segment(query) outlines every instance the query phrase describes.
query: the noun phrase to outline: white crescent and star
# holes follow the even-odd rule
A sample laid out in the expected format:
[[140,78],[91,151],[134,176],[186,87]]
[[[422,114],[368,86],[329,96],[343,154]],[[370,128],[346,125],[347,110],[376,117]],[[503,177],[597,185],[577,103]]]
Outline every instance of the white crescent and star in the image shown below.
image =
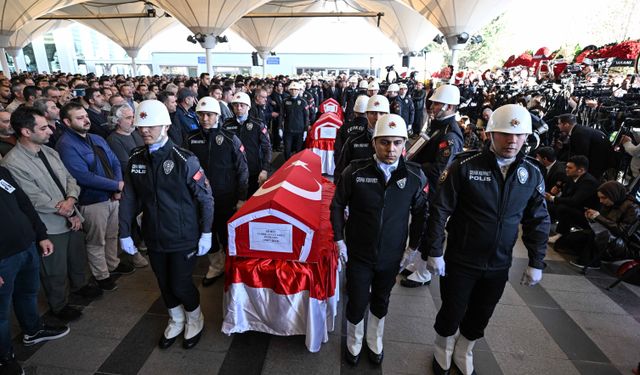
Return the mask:
[[[286,190],[296,195],[309,200],[320,201],[322,197],[322,186],[318,181],[314,179],[314,181],[317,185],[317,190],[313,191],[303,189],[285,180],[272,186],[265,188],[263,183],[254,194],[254,196],[259,196],[267,194],[281,187]],[[307,165],[309,164],[300,160],[296,160],[290,164],[287,168],[294,167],[301,167],[311,172]]]

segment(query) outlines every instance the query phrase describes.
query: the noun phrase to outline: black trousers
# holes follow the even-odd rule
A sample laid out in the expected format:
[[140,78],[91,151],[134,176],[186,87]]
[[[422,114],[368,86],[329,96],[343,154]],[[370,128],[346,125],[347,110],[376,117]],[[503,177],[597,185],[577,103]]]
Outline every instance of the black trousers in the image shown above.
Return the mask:
[[350,259],[347,264],[346,269],[347,294],[348,298],[346,309],[346,315],[349,322],[356,324],[363,320],[368,303],[371,312],[380,319],[386,316],[388,309],[390,294],[395,283],[399,268],[399,264],[387,265],[373,265]]
[[214,215],[212,231],[213,234],[212,239],[212,247],[210,252],[214,253],[220,250],[224,250],[228,244],[228,237],[227,222],[235,212],[236,209],[237,199],[234,194],[224,194],[214,193]]
[[436,317],[434,328],[439,335],[445,337],[454,335],[459,327],[461,335],[470,340],[475,340],[484,336],[484,331],[504,290],[508,277],[508,269],[496,271],[486,271],[473,269],[448,262],[446,266],[446,275],[440,278],[440,288],[442,305]]
[[282,144],[282,139],[279,133],[280,126],[278,118],[271,120],[271,135],[272,149],[275,151],[280,148],[281,142]]
[[564,235],[570,232],[571,227],[578,227],[584,229],[589,229],[589,225],[588,221],[584,215],[584,209],[580,209],[560,204],[562,205],[552,205],[553,214],[552,218],[558,220],[558,224],[556,228],[556,232]]
[[181,251],[168,253],[155,251],[150,248],[149,255],[150,263],[157,279],[161,294],[167,308],[170,309],[182,304],[186,311],[194,311],[199,305],[199,293],[193,282],[192,275],[197,261],[196,250]]
[[294,154],[302,150],[303,146],[303,133],[298,133],[284,132],[284,157],[286,161]]

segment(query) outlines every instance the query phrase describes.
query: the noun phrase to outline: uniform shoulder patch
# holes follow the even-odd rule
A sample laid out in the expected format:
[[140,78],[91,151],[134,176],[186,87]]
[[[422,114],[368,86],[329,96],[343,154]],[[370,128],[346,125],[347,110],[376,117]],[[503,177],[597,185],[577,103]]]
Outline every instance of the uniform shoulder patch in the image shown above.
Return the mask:
[[439,178],[439,184],[441,184],[445,182],[447,178],[449,173],[449,169],[447,167],[441,174]]
[[130,159],[133,157],[138,155],[142,153],[146,150],[146,146],[139,146],[133,149],[129,158]]
[[469,151],[460,153],[455,156],[456,161],[457,160],[461,160],[460,164],[463,164],[477,157],[482,154],[482,151],[474,150],[473,151]]

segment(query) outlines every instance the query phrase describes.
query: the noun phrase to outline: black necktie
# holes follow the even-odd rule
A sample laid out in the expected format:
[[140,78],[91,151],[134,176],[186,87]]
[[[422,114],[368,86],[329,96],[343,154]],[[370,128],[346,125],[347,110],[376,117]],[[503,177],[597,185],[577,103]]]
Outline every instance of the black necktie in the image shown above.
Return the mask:
[[51,165],[50,164],[43,151],[41,150],[37,153],[40,158],[51,176],[54,181],[62,194],[63,197],[66,198],[66,192],[57,176],[52,169]]

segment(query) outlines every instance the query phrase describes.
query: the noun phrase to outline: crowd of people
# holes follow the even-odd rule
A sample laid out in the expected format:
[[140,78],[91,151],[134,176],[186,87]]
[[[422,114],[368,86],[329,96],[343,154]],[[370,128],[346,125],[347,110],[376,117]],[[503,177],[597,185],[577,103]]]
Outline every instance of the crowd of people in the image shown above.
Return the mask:
[[[208,255],[209,267],[201,285],[210,286],[223,276],[227,243],[226,222],[269,177],[273,152],[282,152],[285,160],[303,148],[306,132],[320,114],[320,102],[333,97],[344,110],[345,123],[337,134],[334,152],[336,193],[330,209],[337,249],[347,272],[347,362],[357,366],[365,338],[370,362],[382,363],[384,322],[397,273],[403,273],[401,285],[412,289],[430,284],[433,275],[441,277],[442,306],[437,316],[433,370],[444,375],[455,365],[464,375],[473,374],[473,347],[484,331],[505,287],[519,226],[530,258],[521,283],[535,286],[541,279],[548,242],[578,255],[571,263],[580,268],[599,268],[600,262],[638,257],[640,209],[621,182],[606,181],[614,146],[601,128],[584,125],[594,104],[562,87],[595,77],[589,69],[568,77],[528,77],[515,70],[467,77],[459,85],[416,82],[412,79],[381,83],[373,77],[229,77],[202,75],[198,78],[158,76],[143,77],[22,74],[0,78],[0,184],[5,212],[16,212],[2,226],[0,281],[1,310],[0,367],[20,369],[13,355],[9,325],[11,300],[23,331],[25,346],[61,337],[70,331],[65,324],[81,317],[82,312],[68,303],[70,293],[89,300],[117,289],[116,275],[126,275],[151,264],[170,318],[158,346],[168,348],[183,334],[183,348],[196,346],[205,326],[197,288],[191,279],[198,256]],[[38,315],[36,300],[41,281],[51,314],[64,324],[45,326]],[[636,139],[626,134],[620,136],[620,148],[640,160]],[[633,77],[623,77],[619,83],[627,92],[634,89]],[[639,176],[632,161],[620,181]],[[424,144],[404,157],[406,145]],[[478,237],[474,228],[482,228],[485,235]]]

